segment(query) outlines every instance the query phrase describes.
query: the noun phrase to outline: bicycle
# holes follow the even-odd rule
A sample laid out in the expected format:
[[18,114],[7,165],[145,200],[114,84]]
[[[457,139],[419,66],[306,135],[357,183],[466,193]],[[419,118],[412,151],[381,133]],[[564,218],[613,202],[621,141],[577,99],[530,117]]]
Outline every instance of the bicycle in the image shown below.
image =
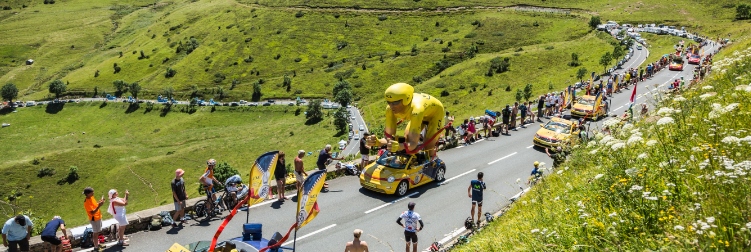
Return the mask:
[[[223,199],[224,195],[218,196],[216,201],[212,201],[212,194],[208,193],[208,187],[204,187],[204,189],[207,193],[206,192],[207,199],[201,200],[194,204],[194,211],[197,217],[212,217],[217,215],[217,210],[221,211],[221,207],[223,204]],[[206,205],[210,203],[213,207],[212,211],[209,211],[209,206]]]

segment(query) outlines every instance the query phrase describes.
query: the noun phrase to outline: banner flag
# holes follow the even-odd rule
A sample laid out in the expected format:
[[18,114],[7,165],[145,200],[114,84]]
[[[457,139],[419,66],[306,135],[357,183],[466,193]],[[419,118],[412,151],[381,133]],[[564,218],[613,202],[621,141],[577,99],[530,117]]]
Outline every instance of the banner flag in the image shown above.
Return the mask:
[[[250,198],[248,201],[248,207],[263,201],[267,197],[270,192],[270,177],[276,167],[279,151],[272,151],[263,154],[257,158],[250,170],[249,189],[250,190],[249,194]],[[284,167],[280,168],[284,170]]]

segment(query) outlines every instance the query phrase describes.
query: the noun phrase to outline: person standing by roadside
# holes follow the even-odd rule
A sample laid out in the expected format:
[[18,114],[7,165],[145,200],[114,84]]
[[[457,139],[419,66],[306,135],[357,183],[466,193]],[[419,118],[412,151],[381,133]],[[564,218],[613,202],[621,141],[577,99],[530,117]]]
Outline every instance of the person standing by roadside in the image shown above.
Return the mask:
[[286,174],[286,165],[285,158],[286,154],[281,150],[278,155],[277,163],[274,172],[274,177],[275,175],[278,197],[278,201],[281,202],[289,198],[284,195],[285,190]]
[[[397,220],[396,222],[406,230],[404,232],[406,244],[406,252],[410,252],[410,244],[412,242],[413,252],[417,252],[417,248],[418,238],[416,233],[423,229],[424,225],[419,214],[414,212],[415,202],[408,202],[408,211],[404,211]],[[418,222],[420,225],[419,230],[417,227]],[[402,220],[406,221],[402,224]]]
[[65,222],[61,218],[60,216],[54,216],[52,220],[45,225],[45,227],[41,233],[41,238],[43,242],[51,244],[51,250],[49,251],[56,252],[62,252],[63,247],[62,244],[62,240],[56,235],[58,228],[62,230],[63,236],[65,239],[69,239],[65,226]]
[[527,104],[528,104],[527,111],[527,115],[530,119],[530,123],[533,123],[535,120],[535,113],[533,113],[532,109],[534,105],[532,101],[528,101]]
[[502,135],[505,129],[505,134],[509,134],[510,119],[512,112],[509,105],[507,104],[505,108],[501,111],[502,116],[502,120],[501,133],[502,133]]
[[470,135],[470,140],[473,144],[477,140],[476,136],[477,132],[476,126],[476,122],[474,117],[470,117],[468,125],[468,131]]
[[520,118],[520,127],[524,128],[526,126],[524,126],[526,121],[527,113],[527,102],[525,101],[524,103],[519,106]]
[[185,183],[183,179],[184,172],[182,169],[178,169],[175,171],[176,175],[175,178],[171,182],[171,187],[173,195],[173,200],[175,208],[175,212],[173,216],[173,222],[172,227],[178,227],[174,222],[180,221],[181,225],[185,223],[184,216],[185,218],[184,212],[186,205],[186,201],[188,198],[187,194],[185,190]]
[[98,239],[102,226],[100,207],[103,206],[104,200],[103,194],[101,198],[98,202],[94,199],[94,190],[90,187],[86,187],[82,193],[86,198],[84,202],[84,206],[90,223],[92,227],[93,233],[93,242],[94,248],[102,248],[105,246],[100,246]]
[[[450,135],[453,139],[454,134],[458,133],[457,132],[454,126],[450,127],[447,127],[445,131],[445,137],[448,138],[449,138]],[[454,116],[451,116],[449,111],[446,111],[446,115],[444,120],[447,124],[451,123],[453,125],[455,118]]]
[[130,246],[125,240],[124,233],[127,226],[129,224],[126,217],[126,211],[125,206],[127,206],[129,193],[127,189],[125,192],[125,198],[119,198],[117,190],[112,189],[108,192],[110,204],[107,210],[114,218],[118,223],[118,240],[117,245],[124,246]]
[[517,101],[512,108],[512,110],[510,124],[510,128],[515,130],[516,132],[516,120],[518,113],[518,107],[519,103]]
[[550,153],[548,148],[546,148],[546,154],[553,159],[553,168],[559,168],[560,165],[566,160],[566,156],[561,147],[559,145],[556,149],[556,152],[552,154]]
[[545,96],[543,95],[542,94],[538,100],[538,104],[537,109],[538,107],[537,114],[537,121],[542,122],[541,118],[543,117],[543,112],[545,101]]
[[296,183],[298,192],[299,192],[303,183],[305,178],[304,176],[308,176],[309,175],[305,172],[304,165],[302,158],[303,158],[305,154],[305,150],[299,150],[297,156],[294,160],[295,170]]
[[351,242],[346,243],[345,252],[369,252],[367,243],[363,241],[359,241],[362,234],[362,230],[358,229],[354,229],[354,240]]
[[365,168],[369,163],[369,158],[371,147],[367,145],[366,140],[370,135],[368,132],[365,132],[360,140],[360,152],[361,158],[360,171],[364,170]]
[[2,229],[3,245],[9,248],[9,252],[25,251],[29,251],[29,241],[31,236],[33,224],[27,215],[18,215],[6,221]]
[[[330,153],[331,149],[331,145],[326,145],[324,149],[320,152],[318,158],[317,163],[316,163],[319,170],[326,170],[326,163],[329,159],[334,160],[343,160],[343,158],[336,158],[332,157]],[[328,183],[324,183],[324,187],[322,188],[328,188]]]
[[[483,191],[487,188],[483,180],[484,175],[482,171],[477,174],[477,180],[472,180],[468,189],[468,195],[472,202],[471,213],[470,217],[473,221],[476,220],[478,228],[481,222],[481,221],[483,198]],[[477,215],[477,219],[474,219],[475,213],[475,208],[476,204],[478,208]]]

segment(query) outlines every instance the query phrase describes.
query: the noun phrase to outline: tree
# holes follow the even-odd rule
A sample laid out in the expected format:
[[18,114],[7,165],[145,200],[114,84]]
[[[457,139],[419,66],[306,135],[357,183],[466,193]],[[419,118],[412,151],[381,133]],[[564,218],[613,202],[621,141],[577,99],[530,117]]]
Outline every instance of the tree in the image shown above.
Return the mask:
[[311,101],[306,111],[306,119],[307,119],[309,123],[313,124],[318,122],[322,120],[323,118],[322,108],[321,101],[317,99],[312,101]]
[[139,94],[142,88],[138,82],[134,82],[129,85],[129,90],[132,96],[136,98],[138,98],[138,94]]
[[624,52],[621,46],[617,45],[618,46],[615,46],[612,54],[612,58],[614,59],[618,59],[624,56]]
[[739,20],[751,19],[751,5],[745,4],[738,4],[736,7],[736,19]]
[[532,97],[533,85],[528,83],[524,88],[524,100],[528,100]]
[[217,94],[219,99],[221,100],[227,96],[227,95],[223,87],[218,87]]
[[6,83],[2,88],[0,92],[1,95],[4,101],[5,100],[11,102],[18,96],[18,90],[14,83]]
[[283,86],[286,87],[286,91],[289,92],[291,88],[291,82],[292,82],[290,77],[286,74],[283,77]]
[[61,94],[63,94],[66,90],[67,86],[61,80],[57,79],[58,80],[55,80],[49,84],[49,91],[50,93],[54,93],[56,96],[56,98],[59,98]]
[[582,67],[580,68],[579,68],[576,74],[577,78],[577,79],[582,80],[583,77],[587,75],[588,69],[587,71],[586,67]]
[[333,97],[336,97],[339,91],[347,89],[347,90],[351,90],[352,88],[349,82],[345,80],[341,80],[334,84],[334,86],[332,92]]
[[338,103],[343,107],[345,107],[349,105],[353,97],[352,93],[350,89],[343,89],[338,92],[334,99],[334,101]]
[[174,88],[170,87],[167,87],[162,90],[161,95],[164,97],[162,98],[170,99],[174,96],[174,92],[175,92]]
[[116,89],[117,91],[117,95],[115,96],[120,96],[124,91],[124,90],[128,88],[129,84],[122,80],[115,80],[114,82],[113,80],[113,85]]
[[596,29],[598,25],[602,24],[601,23],[601,20],[599,16],[593,16],[590,18],[589,25],[592,29]]
[[339,132],[345,132],[347,128],[347,121],[348,113],[346,107],[342,106],[335,112],[334,117],[335,117],[334,124]]
[[522,90],[521,89],[517,89],[517,91],[515,95],[515,99],[517,102],[522,101],[523,97],[524,99],[524,94]]
[[609,65],[612,60],[613,59],[611,54],[609,53],[611,52],[606,52],[601,58],[599,62],[599,64],[603,66],[605,69]]
[[174,77],[176,75],[177,71],[171,68],[170,69],[169,67],[165,73],[165,77],[168,78]]
[[258,101],[262,95],[261,84],[261,82],[257,80],[253,84],[253,89],[252,100],[254,101]]

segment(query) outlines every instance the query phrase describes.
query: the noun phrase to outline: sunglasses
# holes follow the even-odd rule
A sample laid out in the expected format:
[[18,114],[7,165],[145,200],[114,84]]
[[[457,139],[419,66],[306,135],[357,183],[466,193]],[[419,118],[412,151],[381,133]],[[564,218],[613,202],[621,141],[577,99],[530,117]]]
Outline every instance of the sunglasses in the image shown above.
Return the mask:
[[398,105],[400,104],[402,100],[398,100],[396,101],[387,101],[388,106],[389,105],[393,105],[392,106]]

